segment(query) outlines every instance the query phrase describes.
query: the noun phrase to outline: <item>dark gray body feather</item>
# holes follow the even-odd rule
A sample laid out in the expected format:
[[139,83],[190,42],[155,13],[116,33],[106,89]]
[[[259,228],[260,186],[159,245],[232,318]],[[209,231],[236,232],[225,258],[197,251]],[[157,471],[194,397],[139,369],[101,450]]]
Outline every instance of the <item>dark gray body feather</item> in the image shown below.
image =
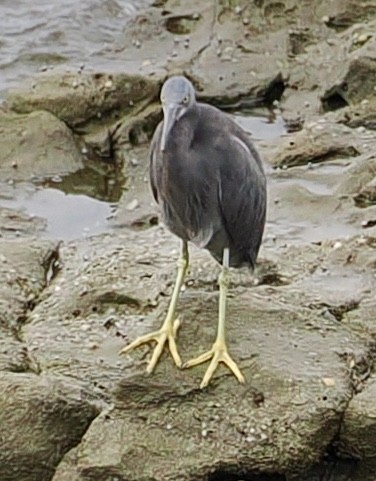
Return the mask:
[[260,157],[245,132],[228,116],[214,107],[205,104],[195,103],[176,123],[171,131],[164,153],[160,149],[160,144],[163,122],[158,125],[153,137],[150,150],[150,178],[154,198],[161,208],[164,223],[176,235],[186,241],[191,241],[200,247],[206,248],[218,262],[222,262],[223,248],[230,247],[230,266],[237,267],[247,265],[254,267],[264,231],[266,208],[266,181]]

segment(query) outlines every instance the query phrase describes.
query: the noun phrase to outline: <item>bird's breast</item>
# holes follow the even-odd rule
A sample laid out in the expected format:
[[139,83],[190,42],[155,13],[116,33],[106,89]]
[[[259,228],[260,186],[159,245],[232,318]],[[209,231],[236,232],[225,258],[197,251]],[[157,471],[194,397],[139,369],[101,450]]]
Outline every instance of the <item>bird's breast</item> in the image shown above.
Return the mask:
[[161,181],[160,195],[163,218],[164,222],[171,231],[183,239],[193,242],[201,247],[205,247],[212,236],[218,219],[217,194],[216,182],[207,175],[204,170],[193,161],[196,160],[185,155],[180,157],[166,156]]

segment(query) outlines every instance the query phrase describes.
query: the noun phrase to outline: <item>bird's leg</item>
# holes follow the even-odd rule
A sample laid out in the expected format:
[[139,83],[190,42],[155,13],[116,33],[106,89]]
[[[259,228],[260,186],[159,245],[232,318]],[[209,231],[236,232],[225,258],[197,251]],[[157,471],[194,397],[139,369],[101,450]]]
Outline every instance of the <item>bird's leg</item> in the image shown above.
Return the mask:
[[220,362],[225,364],[234,374],[240,383],[244,383],[245,379],[234,360],[230,356],[228,352],[225,337],[226,307],[226,299],[230,277],[229,272],[229,249],[225,247],[223,254],[223,260],[222,269],[218,281],[220,289],[219,298],[219,312],[217,337],[211,349],[207,352],[194,359],[191,360],[184,364],[184,367],[191,367],[205,362],[211,359],[209,366],[200,385],[200,389],[206,387],[209,383]]
[[124,354],[144,344],[151,342],[157,342],[152,356],[147,368],[147,372],[151,373],[154,369],[158,361],[167,341],[170,352],[175,363],[180,368],[182,364],[177,348],[175,340],[180,323],[179,319],[175,317],[175,313],[180,291],[183,283],[188,266],[189,261],[188,248],[187,242],[183,241],[180,257],[178,263],[178,267],[177,276],[173,292],[166,317],[160,329],[140,337],[121,350],[119,354]]

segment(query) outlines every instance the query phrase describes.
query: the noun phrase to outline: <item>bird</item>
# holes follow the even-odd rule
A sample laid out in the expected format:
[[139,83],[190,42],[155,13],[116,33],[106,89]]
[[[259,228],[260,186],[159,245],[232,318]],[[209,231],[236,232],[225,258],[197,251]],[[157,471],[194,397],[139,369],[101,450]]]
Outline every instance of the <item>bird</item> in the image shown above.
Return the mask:
[[[152,194],[160,209],[162,221],[171,232],[181,239],[181,249],[177,267],[177,276],[166,317],[159,330],[143,335],[121,350],[119,354],[125,354],[144,344],[155,342],[156,346],[146,369],[148,373],[153,372],[166,345],[177,367],[188,368],[210,361],[209,365],[200,385],[201,389],[207,387],[220,363],[225,364],[241,384],[245,382],[245,377],[229,352],[226,340],[226,301],[230,280],[230,267],[238,268],[246,266],[253,271],[261,244],[265,225],[267,194],[266,176],[261,158],[246,132],[236,123],[230,115],[211,105],[196,101],[196,93],[191,81],[184,76],[171,76],[163,84],[160,95],[163,112],[163,119],[156,128],[149,148],[149,174]],[[219,301],[217,335],[210,350],[182,364],[176,341],[180,320],[176,313],[179,295],[189,266],[189,255],[188,242],[205,249],[222,267],[218,278],[219,290]]]

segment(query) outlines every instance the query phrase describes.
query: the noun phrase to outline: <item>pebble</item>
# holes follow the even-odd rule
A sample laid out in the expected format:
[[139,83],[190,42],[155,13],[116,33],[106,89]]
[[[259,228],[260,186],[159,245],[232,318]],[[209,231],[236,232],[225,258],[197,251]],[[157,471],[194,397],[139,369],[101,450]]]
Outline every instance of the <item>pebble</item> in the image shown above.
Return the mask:
[[242,7],[238,5],[238,6],[235,7],[235,12],[238,16],[242,11],[243,9]]
[[109,79],[105,82],[105,85],[104,83],[105,88],[111,88],[113,85],[113,81]]
[[132,158],[130,161],[131,165],[134,167],[138,166],[139,164],[139,162],[137,158]]
[[363,44],[368,41],[368,39],[372,36],[369,34],[363,34],[359,35],[357,39],[357,43],[362,44]]
[[87,155],[88,154],[88,150],[86,146],[84,146],[83,148],[82,146],[81,152],[83,155]]
[[245,17],[244,19],[243,17],[243,23],[244,25],[248,25],[250,22],[249,18]]
[[51,182],[56,183],[61,183],[62,181],[62,177],[58,175],[54,175],[51,179]]
[[126,210],[132,211],[136,209],[139,205],[139,203],[137,199],[134,199],[128,203],[125,208],[126,208]]

